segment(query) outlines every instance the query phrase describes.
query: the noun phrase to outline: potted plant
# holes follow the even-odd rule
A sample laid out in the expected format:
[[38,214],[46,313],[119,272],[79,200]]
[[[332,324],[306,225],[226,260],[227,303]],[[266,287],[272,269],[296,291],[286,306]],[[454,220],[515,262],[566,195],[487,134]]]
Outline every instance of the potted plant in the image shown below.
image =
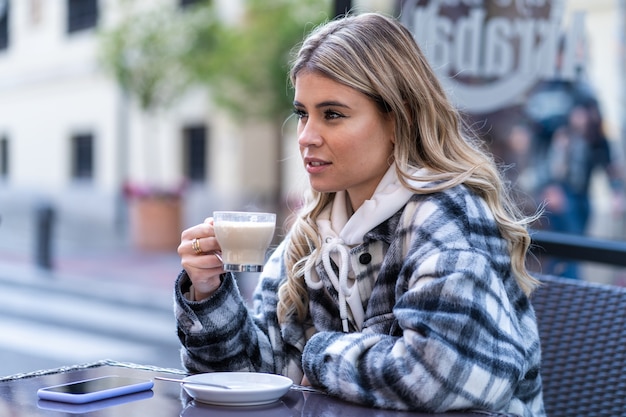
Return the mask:
[[133,10],[128,3],[122,10],[126,13],[115,26],[100,32],[100,56],[104,69],[114,77],[122,92],[128,114],[131,100],[140,111],[141,133],[134,138],[136,145],[134,150],[133,163],[139,172],[130,173],[122,185],[122,192],[128,207],[130,235],[133,246],[143,250],[175,250],[179,242],[182,223],[182,203],[185,186],[184,179],[173,180],[164,176],[164,168],[171,163],[159,130],[160,116],[186,89],[190,80],[181,63],[185,48],[191,43],[189,39],[191,27],[186,20],[191,18],[190,14],[181,13],[166,7],[159,7],[148,10]]

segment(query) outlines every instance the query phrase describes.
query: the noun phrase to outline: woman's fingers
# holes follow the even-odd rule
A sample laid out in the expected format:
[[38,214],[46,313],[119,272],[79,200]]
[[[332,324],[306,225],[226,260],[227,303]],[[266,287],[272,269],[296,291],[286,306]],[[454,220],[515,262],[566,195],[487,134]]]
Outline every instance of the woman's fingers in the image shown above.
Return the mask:
[[212,251],[210,252],[206,252],[201,254],[189,253],[181,257],[181,263],[184,268],[190,273],[190,269],[201,270],[211,270],[217,268],[222,272],[223,263],[221,260],[221,255],[216,251]]
[[209,296],[218,289],[221,283],[220,276],[224,273],[223,264],[215,253],[209,253],[198,255],[194,253],[187,253],[181,257],[181,264],[192,283],[195,292],[194,299],[199,301]]
[[212,222],[212,218],[208,218],[202,223],[191,227],[183,231],[181,235],[181,242],[178,248],[178,252],[181,257],[187,254],[200,255],[206,253],[221,250],[216,239]]
[[213,235],[209,237],[196,237],[190,240],[182,241],[181,244],[188,244],[189,246],[185,252],[194,254],[195,255],[201,255],[210,254],[221,251],[221,249],[217,240]]
[[181,235],[181,242],[178,248],[178,253],[181,258],[181,264],[192,282],[196,295],[203,296],[211,293],[220,286],[220,275],[224,273],[222,260],[220,254],[221,249],[215,237],[212,218],[208,218],[202,223],[191,227],[183,231]]

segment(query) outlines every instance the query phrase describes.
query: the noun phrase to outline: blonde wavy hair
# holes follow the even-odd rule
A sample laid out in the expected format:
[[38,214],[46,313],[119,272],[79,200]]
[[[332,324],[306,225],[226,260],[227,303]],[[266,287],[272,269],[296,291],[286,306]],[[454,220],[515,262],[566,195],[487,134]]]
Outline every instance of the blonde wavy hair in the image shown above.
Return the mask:
[[[394,153],[398,176],[405,186],[417,193],[433,193],[463,184],[485,199],[494,215],[502,236],[508,241],[513,273],[524,292],[529,295],[538,283],[527,271],[525,261],[530,242],[527,226],[534,219],[524,218],[509,196],[499,169],[482,142],[464,128],[460,115],[447,98],[435,74],[409,31],[394,19],[377,13],[368,13],[336,19],[315,28],[302,43],[292,63],[290,77],[292,86],[301,71],[318,73],[364,94],[377,103],[381,112],[389,114],[394,118],[396,139]],[[304,275],[306,269],[313,267],[321,244],[315,220],[321,211],[334,197],[334,193],[321,193],[310,189],[299,212],[295,214],[285,254],[287,278],[279,289],[278,317],[282,323],[292,317],[303,322],[308,314],[308,298]],[[411,168],[427,167],[432,174],[427,178],[413,178],[438,182],[437,187],[426,189],[413,189],[408,183]]]

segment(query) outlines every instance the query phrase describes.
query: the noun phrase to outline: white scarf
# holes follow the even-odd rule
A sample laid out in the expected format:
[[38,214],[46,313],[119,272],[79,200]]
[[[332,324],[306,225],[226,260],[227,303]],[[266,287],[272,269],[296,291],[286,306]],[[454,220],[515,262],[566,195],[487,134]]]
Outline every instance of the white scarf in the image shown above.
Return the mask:
[[[347,201],[348,196],[346,191],[337,192],[333,201],[321,212],[316,221],[322,240],[321,256],[322,265],[339,295],[339,308],[344,332],[348,332],[348,320],[352,319],[358,330],[361,330],[364,318],[363,301],[369,298],[370,294],[361,294],[350,263],[349,252],[350,248],[363,243],[363,238],[366,233],[392,216],[409,201],[413,192],[402,185],[397,177],[395,165],[392,165],[384,175],[370,199],[365,201],[352,216],[349,216]],[[321,289],[323,284],[313,267],[305,272],[305,280],[310,289]],[[331,262],[331,258],[338,267],[338,275],[334,272]],[[412,181],[411,185],[419,185]]]

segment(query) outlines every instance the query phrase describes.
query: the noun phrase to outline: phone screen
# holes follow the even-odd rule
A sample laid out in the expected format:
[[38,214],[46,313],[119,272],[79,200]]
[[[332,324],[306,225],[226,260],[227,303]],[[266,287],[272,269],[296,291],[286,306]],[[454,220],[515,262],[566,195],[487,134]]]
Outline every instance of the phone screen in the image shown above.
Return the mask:
[[84,394],[116,388],[135,384],[141,380],[125,377],[104,377],[102,378],[94,379],[85,381],[52,387],[45,388],[45,390],[55,392],[73,394]]

